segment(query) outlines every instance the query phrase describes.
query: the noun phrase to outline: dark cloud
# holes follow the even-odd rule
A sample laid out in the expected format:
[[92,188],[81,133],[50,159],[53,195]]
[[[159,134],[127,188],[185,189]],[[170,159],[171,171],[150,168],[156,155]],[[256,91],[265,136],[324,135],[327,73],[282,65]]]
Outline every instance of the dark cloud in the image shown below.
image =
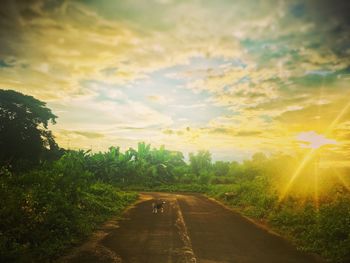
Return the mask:
[[[350,67],[348,66],[340,70],[338,70],[334,72],[326,70],[318,70],[314,71],[306,72],[306,74],[302,76],[293,77],[289,78],[289,83],[290,81],[292,85],[297,85],[298,87],[309,88],[315,88],[319,89],[319,88],[332,90],[336,84],[344,78],[350,76]],[[340,87],[337,88],[340,89]]]
[[85,137],[89,139],[103,138],[104,136],[105,135],[100,133],[94,132],[78,131],[76,131],[72,133],[77,134]]
[[174,134],[174,131],[170,129],[167,129],[162,131],[164,134],[170,135]]
[[66,136],[73,135],[77,135],[82,136],[88,139],[97,139],[105,137],[105,135],[101,133],[96,132],[80,131],[76,131],[64,130],[60,133]]
[[42,5],[42,9],[49,12],[59,10],[66,1],[67,0],[48,0],[50,1],[45,0],[47,1],[43,1]]
[[165,5],[157,1],[124,0],[122,1],[100,0],[81,0],[78,1],[95,10],[98,14],[107,19],[114,20],[119,20],[128,21],[136,25],[142,25],[142,29],[147,31],[147,29],[162,31],[167,30],[176,26],[168,17],[171,16],[171,12],[176,6],[176,4]]
[[315,31],[319,33],[322,37],[318,39],[322,41],[321,45],[326,46],[332,49],[337,55],[342,56],[346,55],[349,57],[350,42],[350,1],[344,0],[332,0],[334,1],[326,0],[311,0],[304,2],[307,9],[308,19],[315,23]]
[[7,68],[12,67],[12,65],[8,63],[3,60],[0,60],[0,68]]
[[228,134],[232,132],[232,130],[227,128],[213,128],[215,129],[211,129],[210,132],[210,133],[217,134]]
[[325,21],[329,21],[332,19],[339,21],[339,23],[344,23],[348,25],[350,25],[350,1],[346,0],[313,0],[312,2],[311,0],[310,8],[314,8],[313,9],[316,14],[314,15],[320,20]]
[[301,17],[305,15],[305,5],[302,3],[298,3],[293,5],[290,7],[290,12],[296,17]]
[[60,8],[64,2],[63,0],[58,1],[56,0],[2,0],[0,6],[0,59],[11,56],[15,56],[27,51],[22,49],[26,42],[26,35],[35,29],[33,26],[29,26],[30,22],[36,19],[47,16],[51,16],[53,12]]
[[332,88],[331,84],[333,84],[337,79],[338,73],[320,74],[315,73],[311,73],[303,76],[290,78],[289,80],[293,82],[293,84],[295,84],[299,86],[308,87],[318,87],[316,88],[325,87]]
[[263,133],[260,131],[241,131],[237,133],[236,136],[246,137],[253,136],[253,137],[256,136],[260,135]]
[[243,137],[248,137],[252,136],[252,137],[261,135],[263,133],[260,131],[252,130],[248,130],[238,131],[237,133],[237,129],[220,127],[218,128],[213,128],[209,130],[209,133],[216,134],[230,135],[234,137],[236,136]]

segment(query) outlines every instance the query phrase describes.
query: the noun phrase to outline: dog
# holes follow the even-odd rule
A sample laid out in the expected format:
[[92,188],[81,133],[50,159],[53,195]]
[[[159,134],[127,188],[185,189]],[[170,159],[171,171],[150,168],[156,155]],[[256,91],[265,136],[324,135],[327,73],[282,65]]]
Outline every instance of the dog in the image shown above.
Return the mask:
[[162,214],[164,211],[164,207],[163,207],[166,202],[165,201],[157,200],[153,202],[152,205],[152,213],[158,213],[159,209]]

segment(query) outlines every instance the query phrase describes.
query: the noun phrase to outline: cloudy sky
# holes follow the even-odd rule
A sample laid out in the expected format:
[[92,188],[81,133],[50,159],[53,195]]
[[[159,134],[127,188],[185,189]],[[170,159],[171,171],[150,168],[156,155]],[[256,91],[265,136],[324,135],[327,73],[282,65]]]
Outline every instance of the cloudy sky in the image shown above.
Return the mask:
[[325,143],[325,158],[346,164],[350,158],[350,18],[349,1],[305,0],[237,0],[233,1],[225,0],[89,0],[81,1],[57,0],[1,1],[0,11],[0,88],[16,90],[45,101],[58,117],[56,125],[50,127],[61,147],[104,150],[113,144],[125,148],[136,146],[137,142],[144,141],[156,146],[164,144],[168,148],[186,153],[200,149],[209,149],[216,160],[241,160],[256,152],[299,152],[309,147],[317,147]]

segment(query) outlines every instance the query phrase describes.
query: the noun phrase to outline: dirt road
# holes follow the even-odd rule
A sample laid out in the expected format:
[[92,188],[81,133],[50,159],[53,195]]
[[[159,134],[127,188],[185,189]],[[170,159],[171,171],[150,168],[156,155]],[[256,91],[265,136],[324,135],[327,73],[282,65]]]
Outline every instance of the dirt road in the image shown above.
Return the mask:
[[[118,225],[112,224],[108,225],[88,242],[60,262],[83,262],[87,263],[92,262],[103,263],[112,262],[135,263],[183,263],[187,262],[206,263],[251,262],[286,263],[290,262],[299,263],[305,263],[320,262],[313,257],[298,251],[291,245],[283,239],[262,229],[238,214],[200,195],[192,195],[157,193],[142,194],[142,200],[136,205],[125,213],[123,219],[118,221]],[[157,198],[166,201],[164,213],[152,214],[152,201]]]

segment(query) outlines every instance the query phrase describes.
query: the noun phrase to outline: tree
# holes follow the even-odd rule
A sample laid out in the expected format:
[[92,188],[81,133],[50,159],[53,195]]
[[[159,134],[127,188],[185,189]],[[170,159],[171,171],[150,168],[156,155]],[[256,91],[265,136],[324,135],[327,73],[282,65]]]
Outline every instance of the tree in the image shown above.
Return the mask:
[[229,166],[229,170],[228,174],[231,176],[238,176],[240,174],[242,170],[242,166],[236,161],[232,161]]
[[190,165],[192,173],[193,173],[198,176],[202,173],[208,173],[211,169],[212,164],[211,163],[211,155],[209,151],[200,150],[196,155],[192,153],[189,154]]
[[255,153],[252,157],[252,161],[255,163],[262,163],[266,162],[268,158],[266,156],[264,153],[258,152],[259,153]]
[[48,151],[58,150],[58,147],[54,140],[52,133],[48,129],[49,122],[54,124],[57,117],[52,113],[50,109],[46,107],[46,103],[36,99],[33,97],[11,90],[0,90],[0,163],[13,165],[24,160],[31,164],[38,163]]
[[213,165],[213,171],[216,176],[226,176],[228,173],[230,169],[230,163],[228,162],[220,161],[216,161]]

